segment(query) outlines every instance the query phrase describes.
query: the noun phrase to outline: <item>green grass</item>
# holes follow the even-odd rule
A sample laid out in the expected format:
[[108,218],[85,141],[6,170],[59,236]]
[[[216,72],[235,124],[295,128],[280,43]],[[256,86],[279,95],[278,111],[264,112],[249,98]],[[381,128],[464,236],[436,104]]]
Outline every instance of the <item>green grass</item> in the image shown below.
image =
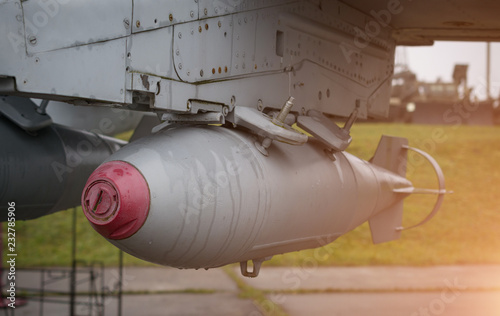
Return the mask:
[[[298,266],[310,264],[325,265],[397,265],[476,264],[500,264],[500,208],[497,200],[498,184],[500,180],[500,127],[452,127],[387,124],[358,124],[352,129],[353,142],[348,151],[364,159],[368,159],[373,155],[382,134],[409,138],[411,146],[422,148],[434,156],[443,169],[449,190],[453,190],[454,194],[446,196],[442,209],[430,223],[416,229],[403,232],[401,240],[379,245],[373,245],[367,223],[361,226],[326,247],[321,256],[315,256],[315,250],[307,250],[274,257],[267,265],[293,265]],[[71,211],[64,211],[32,221],[17,222],[17,240],[18,266],[62,266],[70,264],[71,234]],[[117,265],[119,252],[92,229],[78,209],[78,258],[90,261],[97,260],[109,265]],[[406,200],[404,225],[409,226],[424,218],[431,209],[435,198],[430,196],[411,196]],[[436,179],[431,167],[410,156],[416,169],[408,175],[417,187],[436,187]],[[126,265],[144,265],[148,263],[125,255]]]

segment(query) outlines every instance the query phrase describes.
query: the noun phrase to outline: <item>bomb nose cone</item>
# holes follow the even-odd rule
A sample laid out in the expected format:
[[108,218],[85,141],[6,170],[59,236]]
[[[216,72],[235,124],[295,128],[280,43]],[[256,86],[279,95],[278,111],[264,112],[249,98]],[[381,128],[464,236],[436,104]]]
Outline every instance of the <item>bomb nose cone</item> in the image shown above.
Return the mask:
[[143,225],[148,215],[150,204],[150,198],[149,189],[146,181],[142,175],[135,167],[128,163],[120,161],[112,161],[104,164],[97,168],[89,178],[85,186],[82,197],[82,207],[85,215],[96,231],[106,238],[116,240],[124,239],[129,237],[136,233]]

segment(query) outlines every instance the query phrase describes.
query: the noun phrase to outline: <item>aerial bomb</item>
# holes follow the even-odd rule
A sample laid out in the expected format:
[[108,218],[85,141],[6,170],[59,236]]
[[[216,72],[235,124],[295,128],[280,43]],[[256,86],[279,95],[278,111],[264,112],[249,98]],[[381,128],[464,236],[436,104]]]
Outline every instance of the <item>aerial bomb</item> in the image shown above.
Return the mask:
[[[402,201],[413,189],[412,183],[404,177],[406,165],[406,149],[388,145],[406,143],[406,139],[386,138],[384,147],[377,151],[372,164],[345,152],[330,152],[322,143],[311,140],[301,147],[275,142],[268,149],[268,157],[256,150],[256,136],[234,129],[211,126],[201,127],[178,127],[143,138],[126,146],[108,158],[89,178],[82,195],[83,210],[94,229],[116,246],[134,256],[158,264],[180,268],[212,268],[236,262],[257,261],[278,254],[323,246],[326,239],[330,242],[366,221],[371,220],[374,241],[381,242],[398,238],[401,230]],[[388,162],[393,165],[389,170],[379,166]]]
[[2,210],[0,220],[5,221],[7,217],[7,202],[16,202],[16,219],[21,220],[32,219],[58,211],[78,206],[81,199],[81,191],[91,173],[109,156],[123,146],[126,142],[93,133],[53,124],[35,132],[28,133],[5,117],[0,115],[0,132],[2,136],[0,146],[0,159],[1,163],[0,174],[0,209]]

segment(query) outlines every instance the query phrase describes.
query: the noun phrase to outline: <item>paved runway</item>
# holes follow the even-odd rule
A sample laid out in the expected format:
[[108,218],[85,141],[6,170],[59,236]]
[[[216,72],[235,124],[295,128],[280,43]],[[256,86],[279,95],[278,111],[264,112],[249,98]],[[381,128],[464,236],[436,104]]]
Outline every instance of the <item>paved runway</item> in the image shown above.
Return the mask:
[[[240,289],[222,268],[206,271],[180,270],[169,268],[126,268],[124,272],[124,291],[122,315],[127,316],[145,315],[150,316],[170,315],[181,316],[201,315],[256,316],[274,314],[269,301],[276,303],[290,316],[316,315],[393,316],[417,316],[424,315],[467,316],[471,315],[500,316],[500,266],[446,266],[423,268],[401,267],[378,267],[278,268],[264,267],[258,279],[239,278],[248,285],[265,294],[266,301],[261,301],[257,305],[252,300],[239,297]],[[40,275],[34,272],[18,272],[18,286],[34,287],[38,284]],[[45,303],[43,307],[43,315],[69,315],[69,305]],[[34,301],[25,306],[16,308],[15,315],[40,315],[40,304]],[[117,299],[108,296],[104,302],[106,316],[117,315]],[[104,285],[111,289],[116,282],[118,274],[115,269],[106,269]],[[93,315],[83,305],[77,309],[78,315]],[[64,290],[68,283],[53,284],[52,289]],[[86,292],[84,285],[78,288],[79,292]]]
[[289,315],[295,315],[356,316],[427,316],[431,315],[452,316],[496,316],[500,315],[500,292],[470,292],[462,293],[458,298],[450,294],[447,299],[439,292],[411,293],[351,293],[317,294],[296,295],[284,296],[284,306]]

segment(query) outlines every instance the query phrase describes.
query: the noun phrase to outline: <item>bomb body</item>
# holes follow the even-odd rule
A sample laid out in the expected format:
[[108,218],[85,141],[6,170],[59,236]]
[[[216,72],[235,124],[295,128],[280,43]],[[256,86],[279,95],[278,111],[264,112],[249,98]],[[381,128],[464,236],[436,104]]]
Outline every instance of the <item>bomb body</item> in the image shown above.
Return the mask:
[[[333,160],[326,154],[324,146],[311,141],[301,147],[275,142],[269,149],[269,156],[265,157],[254,147],[255,137],[241,131],[211,126],[171,129],[130,144],[112,156],[89,178],[82,199],[84,210],[94,228],[118,247],[135,256],[154,263],[181,268],[210,268],[324,245],[326,239],[330,242],[403,199],[405,195],[394,193],[394,189],[411,188],[411,183],[403,177],[346,153],[338,152]],[[102,194],[102,182],[110,186]],[[139,200],[144,201],[126,208]]]

